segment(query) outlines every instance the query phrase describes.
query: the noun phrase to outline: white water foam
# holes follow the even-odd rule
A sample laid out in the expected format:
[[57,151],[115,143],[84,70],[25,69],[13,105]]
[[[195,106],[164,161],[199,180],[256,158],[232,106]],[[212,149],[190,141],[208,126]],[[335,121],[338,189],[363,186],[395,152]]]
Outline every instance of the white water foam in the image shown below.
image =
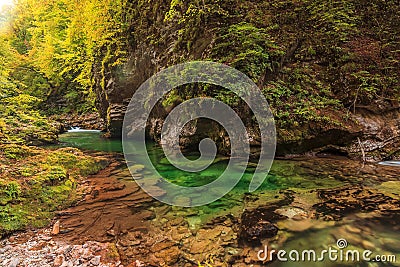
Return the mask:
[[388,166],[395,166],[400,167],[400,161],[396,161],[392,160],[393,161],[386,161],[380,162],[377,164]]
[[71,129],[66,132],[70,133],[83,132],[101,132],[101,130],[92,130],[82,129],[79,127],[72,127]]

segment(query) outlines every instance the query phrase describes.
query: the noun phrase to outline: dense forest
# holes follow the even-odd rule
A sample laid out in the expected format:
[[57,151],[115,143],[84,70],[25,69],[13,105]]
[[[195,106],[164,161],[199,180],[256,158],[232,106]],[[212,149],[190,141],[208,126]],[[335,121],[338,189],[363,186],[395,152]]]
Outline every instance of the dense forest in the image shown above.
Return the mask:
[[[120,138],[125,108],[135,91],[145,80],[166,67],[193,60],[215,61],[234,67],[247,75],[256,83],[267,99],[274,115],[278,134],[277,156],[290,158],[294,155],[338,155],[364,161],[397,160],[400,155],[400,0],[270,0],[170,0],[15,0],[14,6],[3,6],[0,16],[0,237],[28,226],[40,227],[49,223],[54,212],[75,203],[80,196],[76,191],[79,179],[106,167],[109,157],[87,155],[77,149],[56,149],[49,153],[46,146],[58,143],[58,135],[74,123],[78,126],[102,130],[107,138]],[[196,96],[209,96],[230,104],[244,121],[253,141],[261,138],[251,112],[234,94],[223,89],[198,84],[175,89],[165,97],[149,123],[149,138],[158,141],[160,133],[157,126],[176,105]],[[197,127],[188,137],[196,134],[213,136],[220,126],[208,127],[206,134],[199,120]],[[97,124],[79,124],[79,121],[92,120],[94,115]],[[183,146],[190,148],[197,145],[188,141]]]
[[[28,142],[39,143],[55,141],[53,133],[58,130],[44,117],[55,114],[99,112],[111,134],[117,136],[120,131],[124,108],[137,87],[155,72],[170,65],[191,60],[213,60],[233,66],[251,77],[263,91],[273,110],[277,124],[279,137],[278,152],[282,154],[307,152],[313,149],[332,150],[342,153],[361,155],[360,145],[376,159],[384,158],[386,153],[395,154],[398,147],[392,142],[396,131],[392,111],[399,108],[399,6],[397,1],[237,1],[172,1],[168,4],[161,1],[27,1],[17,1],[14,10],[3,10],[2,17],[5,22],[2,32],[2,102],[8,104],[1,108],[3,114],[21,113],[20,118],[8,120],[6,115],[1,121],[3,137],[11,141],[21,138]],[[247,116],[243,103],[236,102],[234,95],[219,90],[191,88],[174,91],[165,97],[164,106],[173,105],[195,95],[211,95],[235,106],[243,118]],[[373,132],[369,130],[372,124],[387,128]],[[12,124],[20,124],[18,134]],[[391,122],[381,121],[391,117]],[[369,117],[370,121],[358,118]],[[382,147],[391,147],[382,152]]]

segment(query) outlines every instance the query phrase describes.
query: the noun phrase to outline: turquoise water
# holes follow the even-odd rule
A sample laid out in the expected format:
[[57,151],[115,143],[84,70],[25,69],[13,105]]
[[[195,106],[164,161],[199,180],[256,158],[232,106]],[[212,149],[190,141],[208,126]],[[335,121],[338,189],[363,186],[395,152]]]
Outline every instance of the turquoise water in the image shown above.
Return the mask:
[[[301,189],[324,188],[329,188],[341,185],[343,182],[335,179],[329,173],[321,172],[317,170],[311,170],[307,168],[301,168],[299,162],[293,161],[276,160],[273,165],[267,178],[257,191],[274,190],[284,189],[294,187]],[[153,164],[161,175],[166,179],[173,183],[183,186],[191,187],[204,185],[213,181],[217,178],[224,172],[229,160],[227,157],[219,156],[207,169],[200,172],[187,172],[176,168],[167,161],[161,147],[149,141],[147,147],[147,153]],[[70,146],[92,151],[123,152],[121,140],[103,138],[101,131],[93,131],[77,130],[65,133],[59,135],[60,146]],[[248,192],[248,186],[253,174],[255,163],[249,163],[248,167],[237,185],[230,194],[237,200],[241,199],[244,194]],[[140,164],[144,162],[140,159],[145,156],[143,152],[139,152],[136,156],[137,161],[131,164]],[[192,153],[188,158],[197,159],[198,155]],[[144,169],[144,175],[150,175],[149,170]]]
[[[279,205],[287,205],[303,210],[307,215],[307,220],[298,222],[291,220],[281,221],[278,225],[280,232],[276,242],[277,246],[286,250],[314,248],[320,250],[335,244],[337,239],[344,238],[350,243],[350,248],[360,250],[371,244],[375,245],[374,254],[394,254],[400,258],[398,249],[400,240],[399,227],[388,219],[391,215],[390,209],[399,209],[395,205],[391,208],[386,208],[384,204],[376,207],[382,209],[383,215],[376,210],[369,211],[368,206],[380,201],[384,202],[387,196],[397,199],[400,194],[400,188],[398,180],[398,168],[375,164],[365,164],[343,158],[330,159],[326,158],[308,158],[292,160],[275,160],[270,172],[261,187],[253,193],[248,193],[248,186],[254,170],[254,163],[250,163],[248,168],[235,188],[222,198],[205,206],[190,208],[173,207],[165,216],[180,217],[185,218],[190,228],[198,228],[218,217],[229,216],[240,217],[244,210],[275,204],[288,197],[294,200]],[[174,183],[185,186],[198,186],[206,184],[217,178],[225,170],[228,160],[222,156],[204,171],[195,173],[190,173],[177,169],[166,160],[161,148],[153,143],[147,143],[147,153],[158,171],[163,177]],[[315,205],[322,202],[318,192],[336,188],[358,188],[366,194],[344,196],[344,202],[338,202],[338,209],[344,210],[359,202],[360,207],[343,217],[340,221],[334,222],[328,217],[317,218]],[[71,146],[94,151],[122,152],[121,140],[104,139],[99,131],[75,131],[60,135],[61,146]],[[322,266],[326,267],[343,266],[335,262],[307,263],[307,266]],[[302,266],[301,263],[275,262],[270,266]],[[375,193],[376,200],[360,202],[363,198],[369,199],[370,190]],[[382,266],[363,262],[344,266]],[[128,164],[140,164],[144,153],[137,153],[137,162],[129,162]],[[138,173],[144,176],[153,174],[145,168]],[[384,266],[400,266],[388,263]],[[390,247],[386,244],[395,244]],[[192,155],[193,159],[198,156]]]
[[111,139],[102,137],[101,131],[91,130],[74,130],[59,135],[59,139],[60,143],[59,146],[70,146],[87,150],[95,151],[116,152],[122,152],[122,147],[121,140],[117,139]]
[[[200,172],[187,172],[176,168],[167,161],[161,147],[149,141],[147,147],[147,153],[153,164],[162,176],[172,182],[184,186],[200,186],[208,183],[214,180],[223,173],[228,163],[229,159],[221,156],[205,170]],[[329,187],[338,184],[333,178],[321,173],[308,171],[303,175],[301,169],[297,170],[299,164],[295,162],[289,161],[276,160],[266,180],[260,188],[260,190],[267,189],[280,189],[294,186],[301,188]],[[70,146],[92,151],[119,152],[123,152],[121,139],[113,139],[103,138],[101,131],[78,130],[60,134],[59,138],[61,147]],[[237,187],[247,189],[247,185],[251,179],[254,171],[254,163],[250,163]],[[142,163],[140,159],[143,155],[138,153],[136,163]],[[192,153],[188,158],[197,159],[198,155]],[[315,180],[319,177],[319,181]]]

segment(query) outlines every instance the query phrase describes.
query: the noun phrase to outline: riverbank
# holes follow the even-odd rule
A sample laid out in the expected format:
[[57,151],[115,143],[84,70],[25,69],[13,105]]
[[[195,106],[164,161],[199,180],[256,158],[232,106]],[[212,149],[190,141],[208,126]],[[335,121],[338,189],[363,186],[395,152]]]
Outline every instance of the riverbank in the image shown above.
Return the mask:
[[[139,188],[132,178],[121,157],[114,155],[112,161],[105,169],[79,182],[84,193],[74,206],[58,212],[51,222],[60,224],[60,232],[46,242],[52,227],[11,236],[4,242],[14,248],[3,255],[14,255],[14,250],[26,250],[25,255],[31,255],[36,248],[21,240],[19,236],[32,236],[34,242],[47,243],[39,253],[47,263],[54,256],[64,260],[64,266],[75,266],[73,254],[92,248],[100,248],[99,253],[93,251],[91,258],[81,259],[83,265],[90,262],[95,256],[101,256],[99,266],[112,266],[120,261],[123,266],[201,266],[263,266],[257,257],[257,252],[265,246],[282,249],[298,248],[299,244],[320,250],[327,246],[335,245],[338,238],[345,238],[353,250],[371,249],[375,254],[399,255],[399,227],[397,223],[400,215],[398,167],[366,164],[341,158],[308,158],[276,161],[264,186],[253,194],[245,194],[244,186],[240,184],[230,193],[222,199],[203,207],[193,208],[172,207],[155,201]],[[75,252],[55,254],[46,250],[49,245],[61,248],[72,247]],[[148,174],[145,169],[138,168],[137,177]],[[115,258],[111,261],[105,255],[114,251]],[[273,259],[272,266],[287,266]],[[322,266],[338,266],[334,263],[325,261]],[[399,266],[396,262],[388,266]],[[21,263],[28,258],[21,257]]]
[[90,154],[85,153],[75,148],[68,147],[55,149],[43,148],[13,144],[1,144],[0,150],[0,236],[4,236],[12,232],[29,228],[42,227],[48,224],[54,215],[54,211],[63,209],[75,203],[79,200],[84,192],[82,186],[84,179],[89,175],[97,172],[107,166],[112,156],[104,153]]
[[[98,228],[100,223],[98,220],[101,214],[97,214],[97,210],[94,206],[89,207],[89,199],[97,199],[97,203],[99,207],[104,199],[101,200],[96,198],[100,192],[117,190],[113,187],[108,189],[104,188],[104,184],[109,184],[108,180],[103,183],[93,183],[93,179],[97,182],[99,182],[98,178],[119,165],[115,160],[109,158],[110,162],[108,166],[98,173],[78,182],[81,194],[76,203],[71,207],[65,206],[68,210],[60,211],[56,211],[56,217],[52,217],[52,222],[49,226],[38,229],[32,229],[14,234],[6,238],[1,241],[0,258],[1,266],[57,266],[55,267],[83,266],[122,267],[120,258],[114,242],[99,242],[100,238],[91,236],[86,232],[101,232]],[[73,220],[78,218],[85,221],[80,227],[67,221],[68,214],[73,215]],[[118,205],[114,202],[108,203],[113,209],[118,209]],[[84,214],[76,211],[78,209],[85,211]],[[111,211],[112,216],[117,215]],[[106,213],[110,213],[109,209]]]
[[88,242],[77,244],[60,240],[53,240],[50,227],[45,229],[33,230],[13,235],[9,238],[0,242],[0,265],[12,267],[21,266],[62,267],[90,266],[111,267],[122,267],[119,257],[114,245],[110,243]]

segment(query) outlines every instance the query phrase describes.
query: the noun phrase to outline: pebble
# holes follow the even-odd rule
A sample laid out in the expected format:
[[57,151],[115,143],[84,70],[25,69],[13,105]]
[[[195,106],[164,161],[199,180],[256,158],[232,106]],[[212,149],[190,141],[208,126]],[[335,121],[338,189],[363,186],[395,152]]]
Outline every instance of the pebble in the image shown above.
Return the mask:
[[74,265],[72,263],[65,261],[64,261],[62,265],[59,267],[71,267]]
[[60,231],[60,221],[56,221],[56,222],[53,227],[52,231],[52,235],[58,235]]
[[114,237],[116,236],[115,231],[113,230],[109,230],[108,232],[107,230],[107,235]]
[[100,263],[101,256],[95,256],[95,257],[91,259],[90,263],[94,265],[94,266],[98,266]]
[[241,251],[242,250],[235,248],[229,247],[226,249],[229,254],[232,255],[239,255]]
[[56,257],[53,264],[55,266],[53,267],[58,267],[62,265],[63,264],[65,259],[63,255],[60,255]]
[[12,260],[11,261],[9,265],[9,267],[17,267],[17,265],[18,265],[20,261],[19,258],[15,258]]
[[[15,242],[10,242],[10,238],[6,239],[0,240],[0,266],[9,267],[18,267],[22,266],[39,267],[73,267],[77,266],[82,267],[98,266],[105,267],[124,267],[118,259],[114,261],[107,259],[103,263],[100,255],[107,254],[108,244],[91,241],[88,241],[81,245],[74,245],[64,241],[55,240],[51,238],[53,228],[43,230],[39,233],[24,233],[14,234],[11,239]],[[32,235],[27,241],[25,237]],[[25,238],[18,238],[23,236]],[[19,242],[18,240],[25,240]]]

